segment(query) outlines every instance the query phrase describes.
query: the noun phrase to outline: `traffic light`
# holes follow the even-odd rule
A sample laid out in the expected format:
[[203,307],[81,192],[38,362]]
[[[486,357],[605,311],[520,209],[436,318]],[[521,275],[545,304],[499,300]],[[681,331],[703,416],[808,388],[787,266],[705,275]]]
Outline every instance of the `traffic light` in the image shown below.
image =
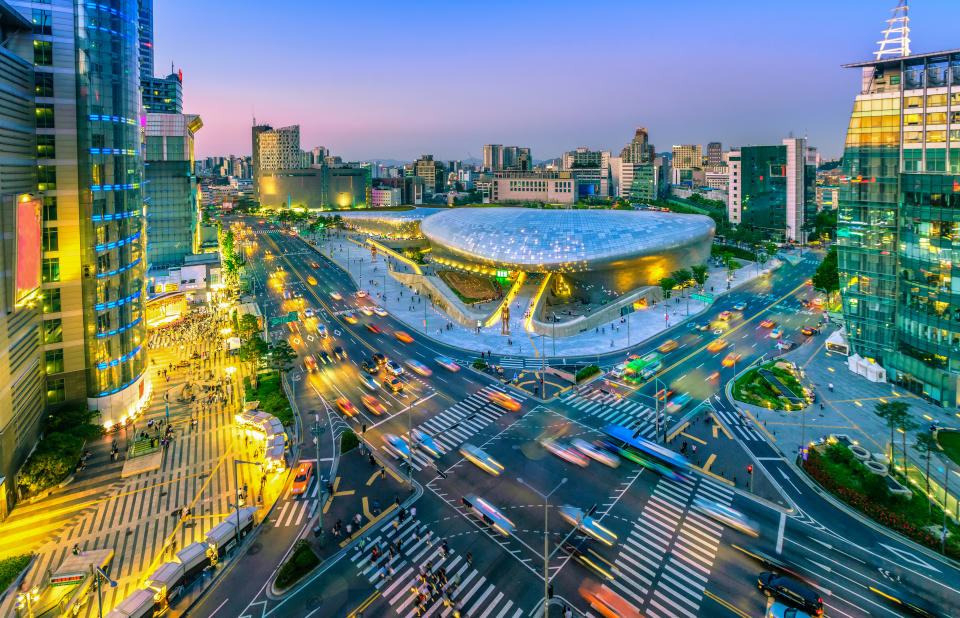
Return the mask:
[[748,464],[747,469],[747,473],[752,475],[753,469],[752,465]]
[[553,585],[549,584],[548,586],[547,593],[548,598],[552,598],[554,593]]

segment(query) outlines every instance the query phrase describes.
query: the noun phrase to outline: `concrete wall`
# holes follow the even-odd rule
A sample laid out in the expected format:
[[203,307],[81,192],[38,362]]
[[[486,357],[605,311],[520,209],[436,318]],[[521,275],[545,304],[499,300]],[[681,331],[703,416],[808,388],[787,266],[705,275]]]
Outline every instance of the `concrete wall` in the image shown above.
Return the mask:
[[409,273],[399,273],[391,270],[391,276],[401,283],[420,293],[421,296],[431,297],[441,310],[458,323],[469,328],[475,328],[478,320],[483,324],[492,315],[493,311],[477,311],[464,304],[448,287],[440,278],[434,275],[420,275]]
[[642,298],[646,299],[648,307],[662,300],[662,290],[658,287],[649,286],[640,288],[620,297],[615,301],[586,316],[580,316],[554,324],[544,319],[545,303],[546,294],[542,295],[533,311],[533,318],[531,322],[532,331],[536,334],[551,337],[555,333],[557,337],[568,337],[590,329],[599,327],[618,320],[621,316],[620,309]]

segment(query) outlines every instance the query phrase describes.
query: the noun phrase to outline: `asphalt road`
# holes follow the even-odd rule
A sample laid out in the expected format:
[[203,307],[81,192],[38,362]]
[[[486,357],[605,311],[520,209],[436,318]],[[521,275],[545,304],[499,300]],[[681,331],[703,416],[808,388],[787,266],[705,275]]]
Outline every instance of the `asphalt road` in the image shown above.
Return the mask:
[[[365,550],[349,549],[338,562],[280,601],[253,592],[266,581],[234,568],[194,615],[350,615],[360,607],[367,615],[412,614],[414,606],[409,588],[420,565],[443,566],[463,582],[454,597],[471,616],[531,615],[543,595],[544,502],[529,486],[544,494],[554,489],[548,511],[548,568],[555,595],[585,613],[589,609],[576,590],[585,578],[599,578],[555,548],[573,529],[559,515],[560,504],[595,510],[594,517],[618,537],[614,546],[586,543],[596,563],[614,576],[609,587],[650,616],[762,615],[768,601],[756,588],[756,575],[767,568],[745,552],[778,556],[821,592],[827,616],[900,615],[876,589],[900,599],[915,593],[947,615],[959,612],[956,567],[851,516],[822,497],[784,461],[763,430],[739,420],[721,388],[743,364],[776,353],[776,341],[759,322],[773,319],[795,342],[803,339],[798,330],[821,319],[799,305],[812,292],[804,283],[814,270],[816,258],[787,266],[718,298],[715,307],[696,322],[712,321],[710,331],[693,330],[682,324],[630,350],[641,355],[673,339],[678,348],[667,353],[658,380],[640,386],[626,398],[654,405],[653,394],[664,388],[706,401],[729,420],[737,447],[780,489],[793,508],[783,510],[700,473],[676,482],[624,461],[616,470],[593,462],[582,468],[545,451],[538,438],[564,427],[566,438],[596,439],[605,420],[561,399],[542,404],[470,370],[448,371],[433,361],[440,354],[465,363],[474,356],[428,339],[402,343],[393,334],[404,327],[389,316],[363,315],[358,306],[372,304],[371,299],[356,299],[350,278],[297,237],[273,233],[259,236],[258,253],[249,260],[258,297],[268,317],[312,307],[330,335],[321,339],[312,320],[274,328],[272,335],[287,337],[302,358],[294,374],[300,409],[318,411],[334,435],[342,423],[356,429],[379,454],[412,474],[425,491],[416,504],[417,514],[393,531],[391,520],[367,533],[371,543],[402,539],[405,548],[394,559],[395,580],[381,581]],[[404,363],[414,359],[432,370],[421,376],[405,364],[401,394],[361,386],[359,362],[376,351]],[[430,433],[443,451],[437,456],[417,451],[409,463],[384,449],[388,434],[403,436],[413,426]],[[704,517],[692,505],[699,498],[730,506],[754,521],[760,536],[749,536]],[[467,494],[481,495],[515,525],[516,531],[506,538],[482,523],[459,502]],[[482,448],[505,467],[497,478],[463,459],[457,450],[465,441]],[[349,358],[309,373],[302,360],[340,345]],[[508,411],[489,399],[492,393],[509,391],[521,406]],[[360,397],[373,393],[385,408],[379,416],[363,408]],[[582,360],[609,367],[625,359],[621,352]],[[282,264],[287,272],[283,286],[269,289],[268,275]],[[638,414],[631,425],[650,435],[655,419]],[[337,398],[348,400],[359,412],[348,418],[337,409]],[[741,354],[736,366],[723,367],[720,361],[732,351]],[[731,345],[713,353],[707,346],[720,336]],[[451,550],[444,558],[439,555],[440,539],[447,539]],[[303,301],[282,298],[283,288],[302,295]],[[889,569],[901,582],[887,580],[877,568]],[[716,318],[725,309],[735,313],[728,322]],[[437,605],[430,612],[445,616],[448,611]],[[740,301],[748,304],[744,311],[732,310]],[[271,261],[263,256],[267,247],[275,254]]]

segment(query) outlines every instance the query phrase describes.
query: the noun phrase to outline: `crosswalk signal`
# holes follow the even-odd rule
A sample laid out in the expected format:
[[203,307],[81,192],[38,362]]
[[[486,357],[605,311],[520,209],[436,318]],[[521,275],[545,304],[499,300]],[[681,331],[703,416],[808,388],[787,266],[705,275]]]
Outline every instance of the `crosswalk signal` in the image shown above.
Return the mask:
[[752,465],[748,465],[747,468],[747,473],[752,475],[753,469]]
[[554,593],[553,586],[554,585],[550,584],[548,586],[547,592],[548,598],[552,598]]

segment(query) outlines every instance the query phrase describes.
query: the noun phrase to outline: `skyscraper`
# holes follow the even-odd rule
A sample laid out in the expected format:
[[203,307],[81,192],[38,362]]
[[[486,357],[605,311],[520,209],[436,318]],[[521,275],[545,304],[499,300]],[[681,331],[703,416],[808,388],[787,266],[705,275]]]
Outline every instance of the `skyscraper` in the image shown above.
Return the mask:
[[141,76],[141,85],[143,96],[143,105],[146,112],[151,113],[182,113],[182,81],[179,73],[172,73],[166,77],[162,78],[150,76]]
[[434,160],[433,155],[429,155],[425,154],[414,162],[415,166],[414,175],[423,179],[426,193],[442,192],[444,188],[444,167],[442,162]]
[[152,78],[154,74],[153,20],[153,0],[138,0],[138,37],[139,59],[139,67],[141,78]]
[[953,283],[958,262],[955,254],[960,232],[960,127],[960,89],[960,53],[937,52],[889,57],[844,66],[861,70],[861,90],[854,102],[843,157],[844,182],[840,187],[837,232],[841,294],[848,341],[856,354],[885,368],[888,380],[951,408],[960,404],[960,286]]
[[681,169],[690,169],[702,167],[702,145],[674,145],[672,148],[672,163],[671,165],[674,170]]
[[714,167],[723,165],[722,154],[722,144],[719,142],[710,142],[707,146],[707,166]]
[[501,171],[505,170],[518,171],[529,171],[532,167],[532,161],[529,147],[507,146],[505,147],[499,144],[483,145],[483,159],[482,166],[484,171]]
[[259,143],[260,135],[268,131],[272,131],[272,126],[265,124],[257,125],[254,118],[254,124],[252,128],[252,144],[251,171],[253,183],[254,194],[254,198],[259,200],[259,179],[258,179],[260,168],[259,152],[260,148]]
[[621,152],[620,157],[623,163],[649,163],[653,161],[654,155],[654,151],[653,147],[649,142],[647,130],[643,127],[637,127],[633,140],[625,146]]

